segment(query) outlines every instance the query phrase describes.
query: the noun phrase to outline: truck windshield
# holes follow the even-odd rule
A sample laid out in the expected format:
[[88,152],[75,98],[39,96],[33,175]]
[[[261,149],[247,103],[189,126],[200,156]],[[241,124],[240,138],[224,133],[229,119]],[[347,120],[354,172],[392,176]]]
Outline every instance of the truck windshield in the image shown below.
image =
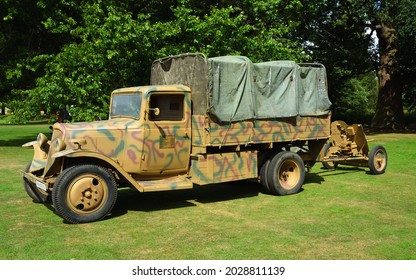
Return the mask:
[[142,100],[141,93],[137,92],[138,93],[118,94],[113,94],[110,112],[110,118],[123,117],[129,117],[137,119],[141,118],[140,117],[141,103]]

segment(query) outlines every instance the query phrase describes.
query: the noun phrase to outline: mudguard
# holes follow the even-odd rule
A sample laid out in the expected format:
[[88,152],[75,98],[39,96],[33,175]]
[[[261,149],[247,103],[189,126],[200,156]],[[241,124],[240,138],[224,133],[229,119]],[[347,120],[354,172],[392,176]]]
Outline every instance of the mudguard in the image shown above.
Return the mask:
[[133,177],[122,168],[117,162],[106,156],[100,153],[86,150],[67,149],[56,153],[51,157],[56,158],[82,158],[80,157],[97,159],[107,163],[118,173],[122,176],[134,187],[141,192],[145,191],[144,190],[143,186],[136,181],[135,181]]

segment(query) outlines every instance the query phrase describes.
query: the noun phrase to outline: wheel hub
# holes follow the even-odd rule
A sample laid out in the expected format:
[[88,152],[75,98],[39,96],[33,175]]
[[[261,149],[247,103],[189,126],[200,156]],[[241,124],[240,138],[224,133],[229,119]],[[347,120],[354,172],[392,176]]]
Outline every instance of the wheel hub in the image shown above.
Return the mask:
[[282,166],[279,173],[279,179],[281,186],[287,189],[290,189],[294,187],[298,182],[300,176],[299,169],[295,161],[287,160]]
[[379,170],[383,169],[384,167],[385,161],[385,157],[383,153],[381,152],[379,152],[375,157],[375,167]]
[[71,184],[69,189],[67,198],[69,206],[76,212],[81,213],[88,213],[93,212],[97,210],[102,206],[106,196],[108,195],[106,192],[106,185],[104,181],[100,178],[96,176],[92,175],[84,175]]

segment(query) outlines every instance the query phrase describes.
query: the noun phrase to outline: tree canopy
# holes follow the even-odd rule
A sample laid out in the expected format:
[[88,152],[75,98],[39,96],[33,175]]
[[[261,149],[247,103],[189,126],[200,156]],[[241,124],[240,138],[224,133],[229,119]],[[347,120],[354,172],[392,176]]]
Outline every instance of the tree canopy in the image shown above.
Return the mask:
[[244,55],[255,61],[280,60],[294,60],[298,62],[322,62],[327,68],[331,99],[334,104],[334,112],[374,114],[373,125],[379,127],[399,127],[403,125],[403,107],[409,111],[415,110],[416,106],[414,75],[416,71],[415,64],[416,19],[412,16],[416,11],[416,3],[411,0],[354,0],[261,0],[249,1],[221,0],[217,1],[175,0],[160,1],[72,0],[0,0],[0,82],[0,102],[6,103],[19,118],[35,118],[42,110],[48,114],[55,114],[65,107],[71,108],[75,120],[90,120],[108,115],[109,92],[118,87],[149,84],[151,61],[161,57],[189,52],[200,52],[210,57],[225,55]]

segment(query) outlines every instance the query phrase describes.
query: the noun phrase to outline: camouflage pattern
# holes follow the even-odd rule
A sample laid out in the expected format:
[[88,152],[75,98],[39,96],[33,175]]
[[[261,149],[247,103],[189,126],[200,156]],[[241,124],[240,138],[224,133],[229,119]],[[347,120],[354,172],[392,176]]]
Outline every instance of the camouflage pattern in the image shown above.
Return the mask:
[[192,117],[192,134],[193,132],[192,143],[193,146],[222,146],[233,145],[246,146],[251,144],[274,143],[278,143],[291,142],[301,140],[307,140],[328,139],[330,135],[330,114],[324,116],[308,117],[303,117],[299,116],[295,117],[269,120],[264,120],[244,121],[227,124],[216,122],[206,116],[198,115]]
[[26,147],[33,146],[35,152],[29,172],[34,173],[42,171],[41,175],[35,176],[27,174],[31,181],[40,180],[47,184],[49,188],[53,185],[54,180],[63,168],[65,162],[69,163],[73,159],[78,158],[77,162],[82,161],[90,162],[92,158],[104,161],[122,174],[132,183],[136,181],[135,187],[142,191],[144,189],[137,181],[151,178],[182,174],[186,174],[188,169],[191,146],[191,131],[190,92],[189,88],[182,86],[147,87],[127,88],[114,91],[113,94],[119,94],[135,92],[141,92],[143,97],[143,104],[148,104],[150,97],[153,93],[166,95],[175,94],[180,94],[184,96],[184,115],[182,120],[174,122],[162,121],[158,123],[148,120],[148,107],[142,106],[138,119],[126,118],[111,118],[105,121],[72,123],[57,123],[53,125],[53,133],[51,141],[47,141],[46,136],[40,135],[37,141],[25,144]]
[[208,113],[210,108],[194,108],[210,98],[201,91],[198,104],[192,102],[191,89],[184,85],[155,85],[149,86],[124,88],[113,91],[110,106],[109,119],[104,121],[54,124],[51,140],[41,133],[36,140],[22,146],[34,148],[34,155],[30,165],[23,173],[23,183],[27,194],[37,202],[46,202],[52,200],[57,213],[69,223],[92,222],[103,218],[110,212],[116,200],[118,186],[126,185],[143,192],[189,189],[195,184],[203,185],[249,179],[256,179],[261,183],[265,192],[277,195],[293,194],[299,191],[304,181],[305,171],[321,160],[330,168],[336,167],[336,163],[367,166],[375,174],[383,174],[387,165],[387,154],[383,146],[376,146],[370,153],[364,131],[360,125],[347,126],[344,122],[331,123],[331,112],[325,114],[244,120],[224,123]]
[[[94,159],[114,169],[121,177],[140,191],[179,189],[192,187],[191,183],[208,184],[253,178],[258,177],[258,150],[246,148],[256,144],[269,144],[268,148],[273,148],[273,143],[281,143],[306,140],[327,139],[330,135],[330,115],[315,117],[296,117],[277,120],[264,120],[246,121],[224,124],[211,119],[208,115],[191,115],[191,96],[190,89],[184,86],[149,86],[132,88],[118,89],[112,95],[140,92],[143,98],[140,114],[137,119],[127,118],[111,118],[105,121],[70,123],[57,123],[53,125],[53,133],[51,141],[47,141],[46,136],[40,134],[38,141],[25,144],[34,146],[35,152],[28,175],[32,181],[41,181],[47,185],[49,191],[52,187],[57,175],[63,170],[64,166]],[[183,117],[177,121],[150,121],[150,97],[155,94],[166,96],[180,94],[184,96]],[[221,150],[213,154],[207,152],[207,147],[216,147]],[[225,152],[226,147],[230,147],[236,151]],[[242,146],[247,151],[240,151]]]
[[193,183],[201,185],[241,180],[255,178],[258,176],[258,161],[257,159],[258,151],[236,151],[238,152],[233,152],[213,154],[197,154],[191,157],[191,164],[190,175]]
[[[277,146],[298,141],[306,141],[311,140],[311,145],[318,145],[318,153],[322,148],[323,141],[315,142],[317,140],[325,140],[329,138],[330,134],[330,114],[325,116],[313,117],[298,117],[270,120],[266,120],[244,121],[227,124],[223,124],[203,115],[196,115],[192,117],[192,152],[190,174],[193,182],[201,185],[208,184],[254,178],[258,178],[258,168],[260,165],[258,158],[258,151],[260,147],[255,145],[266,144],[267,147],[261,147],[265,153],[271,152],[273,145]],[[214,147],[218,148],[219,153],[211,154],[207,151],[207,147]],[[229,148],[237,151],[225,153],[220,151]],[[249,149],[249,151],[241,151],[241,149]]]

